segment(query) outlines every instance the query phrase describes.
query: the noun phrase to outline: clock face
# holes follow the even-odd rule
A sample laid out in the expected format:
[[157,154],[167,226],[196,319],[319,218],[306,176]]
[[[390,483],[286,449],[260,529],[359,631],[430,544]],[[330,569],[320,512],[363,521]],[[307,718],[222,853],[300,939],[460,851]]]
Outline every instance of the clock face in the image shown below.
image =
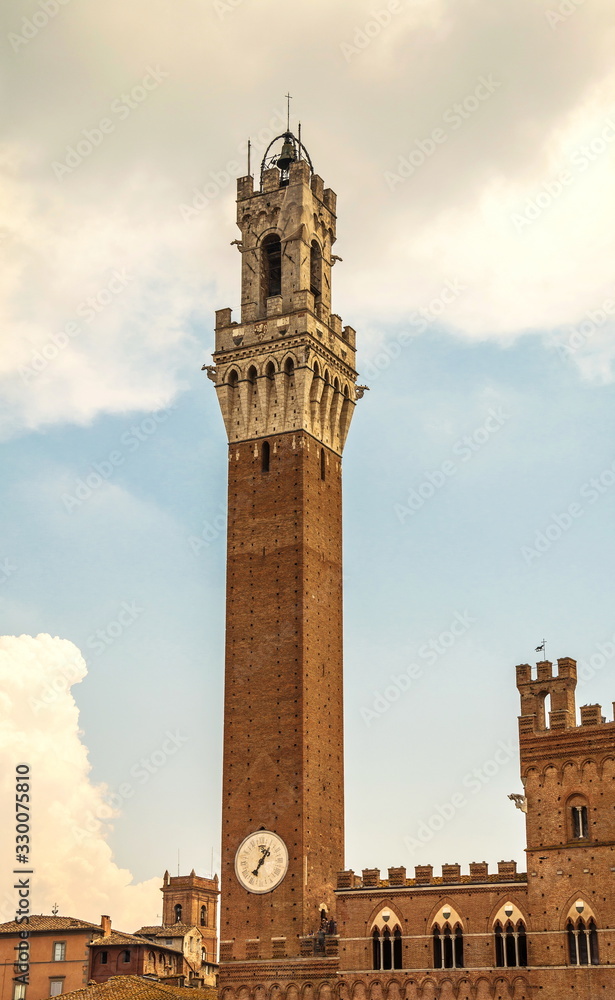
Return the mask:
[[235,858],[235,871],[239,882],[244,888],[253,893],[269,893],[278,886],[285,876],[288,866],[288,852],[284,841],[272,831],[260,830],[246,837],[238,848]]

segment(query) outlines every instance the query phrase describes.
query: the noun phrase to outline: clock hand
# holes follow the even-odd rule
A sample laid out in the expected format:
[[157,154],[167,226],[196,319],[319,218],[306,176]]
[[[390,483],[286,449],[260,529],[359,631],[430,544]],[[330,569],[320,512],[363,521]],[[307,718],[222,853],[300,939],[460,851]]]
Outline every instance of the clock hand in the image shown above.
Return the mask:
[[270,856],[270,851],[263,845],[260,849],[262,853],[262,857],[260,858],[258,863],[256,867],[252,872],[253,876],[258,876],[259,870],[264,863],[266,858]]

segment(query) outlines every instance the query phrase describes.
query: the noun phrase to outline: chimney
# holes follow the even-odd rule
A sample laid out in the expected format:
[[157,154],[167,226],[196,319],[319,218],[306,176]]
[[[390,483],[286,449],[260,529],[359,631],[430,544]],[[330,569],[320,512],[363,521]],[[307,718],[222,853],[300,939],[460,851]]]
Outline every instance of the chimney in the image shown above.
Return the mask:
[[102,936],[105,937],[109,936],[111,933],[111,918],[107,915],[101,915],[101,920]]

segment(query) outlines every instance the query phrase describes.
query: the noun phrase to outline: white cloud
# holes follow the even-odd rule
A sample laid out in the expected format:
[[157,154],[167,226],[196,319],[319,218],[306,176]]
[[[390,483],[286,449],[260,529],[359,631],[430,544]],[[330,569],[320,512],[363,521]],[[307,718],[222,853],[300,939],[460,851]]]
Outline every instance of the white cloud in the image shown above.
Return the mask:
[[[32,912],[48,913],[57,901],[61,914],[97,921],[102,913],[110,914],[115,927],[130,931],[144,924],[155,921],[160,902],[160,878],[153,878],[134,885],[130,872],[115,865],[107,839],[109,820],[118,813],[107,804],[107,786],[91,784],[88,752],[81,740],[78,709],[70,689],[87,675],[86,664],[79,650],[69,641],[45,635],[34,636],[0,637],[0,689],[2,693],[2,721],[0,725],[1,783],[3,802],[12,802],[15,789],[15,767],[22,762],[29,764],[31,777],[31,816],[33,877]],[[15,869],[15,831],[6,811],[0,830],[0,855],[4,873]],[[0,921],[14,918],[15,895],[6,879],[0,903]]]
[[[223,16],[213,6],[182,0],[169,16],[166,3],[111,1],[102,8],[66,7],[8,62],[17,86],[1,162],[0,199],[11,215],[1,234],[0,315],[3,345],[0,381],[5,401],[5,433],[64,421],[87,422],[102,413],[153,409],[177,395],[187,372],[211,350],[210,317],[216,307],[239,304],[238,255],[231,251],[234,179],[223,180],[232,161],[244,170],[241,143],[272,123],[279,132],[283,90],[290,86],[316,168],[339,193],[339,250],[346,262],[335,270],[336,306],[358,330],[387,321],[403,322],[455,276],[468,288],[443,318],[464,337],[512,339],[528,330],[552,331],[577,321],[606,298],[612,273],[614,196],[611,181],[615,141],[586,170],[570,162],[576,148],[599,135],[615,109],[610,0],[591,0],[554,27],[546,15],[558,5],[545,0],[523,5],[495,5],[489,0],[422,0],[403,6],[349,61],[342,50],[373,18],[371,2],[313,3],[308,8],[243,0]],[[393,191],[387,178],[439,128],[446,137]],[[539,197],[567,168],[574,180],[526,227],[514,221]],[[179,208],[217,175],[219,192],[191,224],[183,221]],[[609,337],[594,341],[592,362],[575,357],[585,373],[610,371]],[[124,117],[121,107],[151,71],[161,79]],[[81,163],[59,180],[53,166],[86,141]],[[91,296],[106,299],[90,322],[86,300]],[[476,103],[477,88],[485,78],[498,84]],[[80,327],[62,348],[63,333],[71,320]],[[7,32],[18,30],[21,21],[5,14]],[[88,134],[103,136],[87,153]],[[113,127],[102,135],[104,117]]]

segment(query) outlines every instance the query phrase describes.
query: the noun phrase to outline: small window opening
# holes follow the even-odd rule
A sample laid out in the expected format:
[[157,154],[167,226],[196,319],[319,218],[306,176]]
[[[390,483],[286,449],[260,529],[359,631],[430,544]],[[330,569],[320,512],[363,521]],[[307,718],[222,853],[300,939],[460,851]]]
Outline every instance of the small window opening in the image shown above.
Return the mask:
[[321,448],[320,453],[320,477],[323,482],[326,478],[326,458],[324,448]]
[[205,906],[202,906],[200,912],[200,922],[201,926],[206,926],[207,922],[207,910]]
[[262,464],[262,472],[267,474],[270,470],[270,446],[269,442],[265,441],[262,446],[261,458]]
[[281,242],[280,237],[274,234],[270,234],[262,241],[262,256],[261,260],[262,270],[262,285],[264,294],[264,298],[281,294]]
[[175,923],[180,923],[182,919],[182,907],[180,904],[176,904],[174,908]]
[[582,839],[588,837],[588,815],[587,806],[583,805],[574,805],[572,808],[572,817],[573,839]]
[[128,963],[126,962],[130,962],[130,950],[125,950],[123,953],[123,962]]
[[320,301],[322,290],[322,255],[320,247],[316,240],[313,240],[310,248],[310,289],[316,301]]

